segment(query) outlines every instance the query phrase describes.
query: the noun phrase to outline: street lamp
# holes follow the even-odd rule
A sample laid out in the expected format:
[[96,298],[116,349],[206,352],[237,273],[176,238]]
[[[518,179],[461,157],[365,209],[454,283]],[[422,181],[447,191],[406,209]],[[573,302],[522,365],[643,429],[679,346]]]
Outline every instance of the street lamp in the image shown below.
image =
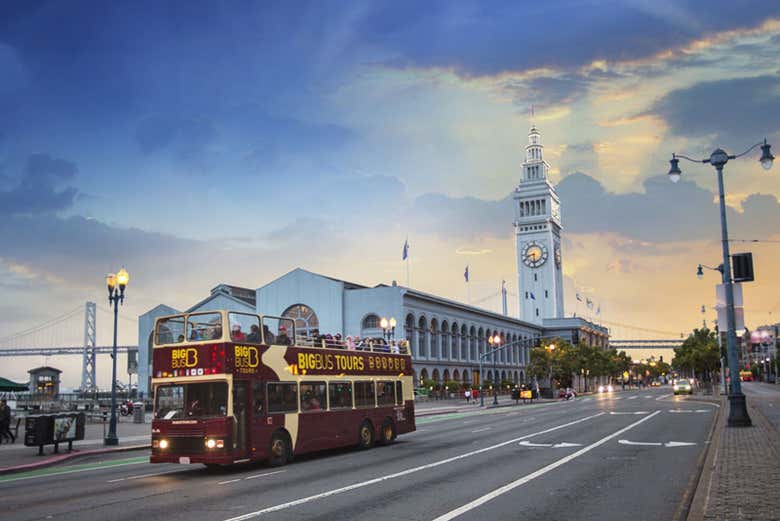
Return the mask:
[[383,316],[380,321],[380,326],[383,331],[383,337],[388,341],[393,341],[395,334],[395,330],[397,323],[396,319],[392,316],[389,320]]
[[129,275],[123,266],[117,274],[107,274],[106,280],[109,296],[109,305],[113,306],[114,312],[113,346],[112,355],[112,371],[111,412],[108,435],[104,440],[104,445],[118,445],[119,442],[116,431],[117,424],[116,409],[116,404],[117,338],[117,329],[118,309],[119,305],[123,303],[126,288],[129,282]]
[[759,142],[741,154],[737,155],[730,155],[720,148],[713,151],[709,158],[698,160],[679,154],[672,154],[671,165],[668,175],[672,182],[676,183],[680,180],[682,173],[679,167],[679,157],[695,163],[711,164],[716,170],[718,179],[723,261],[722,268],[722,280],[725,287],[726,296],[727,326],[727,351],[731,382],[729,394],[730,409],[728,420],[728,426],[750,426],[752,423],[747,410],[745,397],[742,392],[739,377],[739,356],[737,349],[733,286],[731,271],[723,176],[723,168],[729,160],[744,156],[760,145],[762,152],[760,162],[765,171],[771,168],[774,158],[770,151],[771,147],[764,138],[763,143]]
[[[493,382],[493,404],[498,406],[498,388],[499,382],[497,382],[498,378],[497,373],[497,353],[493,352],[493,367],[494,371]],[[501,337],[497,334],[494,336],[489,336],[488,341],[491,347],[495,345],[498,348],[502,342]]]
[[[549,361],[548,372],[548,379],[550,387],[551,398],[554,398],[553,386],[552,369],[552,361],[551,357]],[[556,348],[556,346],[553,342],[544,348],[549,352],[551,356]]]

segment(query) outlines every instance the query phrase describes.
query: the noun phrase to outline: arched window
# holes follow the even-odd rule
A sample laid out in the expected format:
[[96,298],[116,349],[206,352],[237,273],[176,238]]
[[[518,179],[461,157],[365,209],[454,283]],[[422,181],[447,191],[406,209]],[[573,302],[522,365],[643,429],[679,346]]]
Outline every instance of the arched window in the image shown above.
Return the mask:
[[368,314],[363,320],[362,325],[362,329],[375,329],[380,327],[380,319],[378,315],[374,314]]
[[300,336],[312,337],[319,334],[319,321],[317,316],[313,309],[306,305],[302,304],[297,304],[290,307],[282,313],[282,317],[294,320],[295,324],[296,334]]

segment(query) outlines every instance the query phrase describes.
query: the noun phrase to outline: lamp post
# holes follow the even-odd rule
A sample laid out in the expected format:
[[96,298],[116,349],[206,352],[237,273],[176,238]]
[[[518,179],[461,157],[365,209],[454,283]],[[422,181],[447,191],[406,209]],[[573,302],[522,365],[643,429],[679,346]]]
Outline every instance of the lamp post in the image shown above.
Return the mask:
[[729,394],[730,407],[728,421],[728,425],[733,427],[742,426],[750,426],[752,422],[748,414],[745,397],[741,390],[741,386],[739,378],[739,355],[737,351],[736,326],[734,304],[733,283],[731,275],[730,253],[729,248],[723,175],[723,168],[728,161],[743,156],[760,145],[762,152],[760,162],[763,168],[768,171],[771,167],[774,159],[770,151],[771,146],[765,141],[757,143],[741,154],[737,155],[730,155],[720,148],[713,151],[709,158],[698,160],[674,153],[670,162],[669,178],[674,184],[679,181],[682,173],[679,167],[679,158],[698,163],[710,164],[716,169],[718,181],[723,260],[722,280],[726,291],[727,330],[727,351],[731,382]]
[[500,348],[502,341],[501,337],[497,334],[494,336],[489,336],[488,341],[491,347],[496,346],[496,349],[492,350],[493,356],[493,405],[498,405],[498,387],[499,383],[495,380],[498,380],[497,371],[497,352]]
[[396,319],[391,316],[389,320],[383,316],[380,320],[380,326],[383,331],[383,337],[389,342],[394,340],[395,334],[395,330],[397,323]]
[[108,435],[104,440],[104,445],[118,445],[119,442],[116,431],[117,424],[116,409],[116,391],[117,351],[117,329],[118,309],[119,305],[123,303],[126,288],[129,282],[129,273],[123,268],[116,274],[107,274],[106,280],[109,296],[109,305],[113,306],[114,312],[113,344],[112,355],[112,376],[111,399],[111,412]]
[[556,347],[554,343],[544,347],[549,352],[550,358],[548,368],[548,379],[550,387],[551,393],[551,398],[555,398],[553,390],[552,375],[552,361],[551,357]]

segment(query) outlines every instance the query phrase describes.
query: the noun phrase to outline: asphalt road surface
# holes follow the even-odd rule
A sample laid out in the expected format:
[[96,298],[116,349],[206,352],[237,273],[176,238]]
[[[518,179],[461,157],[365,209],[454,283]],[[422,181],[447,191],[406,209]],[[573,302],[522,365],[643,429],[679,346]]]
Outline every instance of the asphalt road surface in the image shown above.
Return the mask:
[[2,517],[4,521],[43,519],[72,520],[292,520],[507,520],[673,520],[703,452],[717,408],[714,404],[673,397],[667,388],[624,392],[609,396],[585,397],[572,401],[510,407],[418,418],[418,432],[402,436],[393,444],[364,451],[350,450],[333,451],[300,458],[280,469],[259,465],[215,472],[196,465],[150,465],[144,452],[120,453],[108,458],[78,460],[74,465],[53,467],[41,471],[0,477],[0,495],[3,499]]

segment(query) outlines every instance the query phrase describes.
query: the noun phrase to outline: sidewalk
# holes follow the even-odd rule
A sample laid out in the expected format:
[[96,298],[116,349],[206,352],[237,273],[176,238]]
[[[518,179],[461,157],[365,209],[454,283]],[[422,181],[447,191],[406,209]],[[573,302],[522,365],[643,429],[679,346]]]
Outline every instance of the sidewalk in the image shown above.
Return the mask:
[[778,519],[780,504],[780,434],[760,410],[762,401],[751,395],[748,399],[749,412],[754,426],[747,428],[730,428],[726,426],[728,415],[728,401],[724,398],[721,402],[721,408],[710,446],[687,519],[691,521],[722,521],[741,520],[768,521]]
[[[119,446],[108,447],[104,446],[104,423],[87,423],[85,427],[85,439],[73,443],[73,452],[67,452],[68,443],[59,444],[59,453],[54,453],[54,445],[44,446],[44,456],[38,456],[38,447],[28,447],[24,445],[24,422],[20,425],[19,434],[14,444],[0,443],[0,474],[30,470],[58,463],[80,456],[132,450],[149,447],[151,438],[151,415],[147,413],[146,424],[133,424],[131,418],[118,418],[117,433],[119,440]],[[108,432],[108,423],[105,423],[105,432]]]

